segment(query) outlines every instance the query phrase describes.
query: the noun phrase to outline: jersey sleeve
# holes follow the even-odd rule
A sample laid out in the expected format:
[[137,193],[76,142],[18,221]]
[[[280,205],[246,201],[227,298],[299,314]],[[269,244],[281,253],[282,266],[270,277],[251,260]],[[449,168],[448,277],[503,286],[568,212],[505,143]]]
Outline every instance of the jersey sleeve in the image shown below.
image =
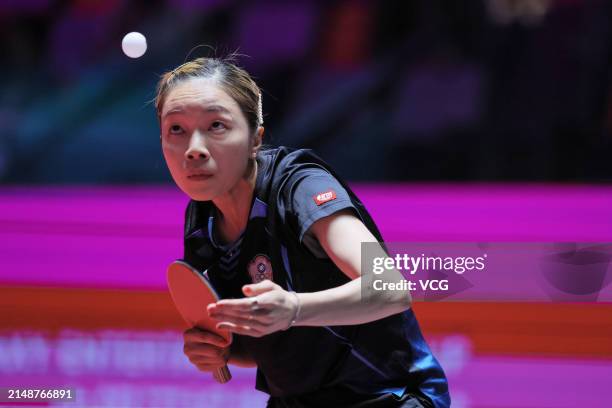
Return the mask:
[[311,247],[313,237],[307,236],[307,232],[314,222],[344,209],[350,208],[357,211],[348,193],[337,179],[328,172],[320,168],[308,168],[300,171],[293,175],[281,193],[280,198],[283,202],[285,223],[298,235],[299,241]]

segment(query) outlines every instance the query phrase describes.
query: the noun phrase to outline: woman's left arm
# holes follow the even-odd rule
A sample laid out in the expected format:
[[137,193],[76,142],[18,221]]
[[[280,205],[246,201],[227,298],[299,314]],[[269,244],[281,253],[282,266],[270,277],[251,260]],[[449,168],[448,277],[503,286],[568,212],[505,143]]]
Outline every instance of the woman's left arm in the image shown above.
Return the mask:
[[[346,284],[335,288],[317,292],[299,294],[301,306],[300,315],[297,324],[307,326],[342,325],[359,324],[379,319],[409,309],[412,299],[409,290],[403,291],[394,290],[368,291],[373,295],[368,298],[367,302],[362,298],[361,265],[361,242],[377,242],[376,238],[356,216],[349,210],[344,210],[319,220],[312,225],[312,231],[325,251],[338,268],[352,280]],[[393,280],[398,281],[404,277],[397,271],[385,271],[385,281]],[[379,246],[380,256],[387,256],[383,249]],[[390,278],[393,273],[395,278]]]
[[[238,333],[257,337],[287,328],[294,319],[297,326],[351,325],[374,321],[410,308],[412,299],[408,290],[403,291],[393,290],[370,291],[371,295],[366,302],[362,297],[361,266],[361,242],[378,242],[373,235],[351,210],[343,210],[315,222],[311,227],[311,231],[317,239],[330,258],[352,281],[343,285],[322,291],[307,293],[290,293],[271,281],[265,281],[243,287],[243,291],[248,298],[222,300],[208,307],[209,314],[220,322],[218,327]],[[385,271],[385,281],[398,281],[403,278],[399,271]],[[380,256],[388,256],[380,245]]]

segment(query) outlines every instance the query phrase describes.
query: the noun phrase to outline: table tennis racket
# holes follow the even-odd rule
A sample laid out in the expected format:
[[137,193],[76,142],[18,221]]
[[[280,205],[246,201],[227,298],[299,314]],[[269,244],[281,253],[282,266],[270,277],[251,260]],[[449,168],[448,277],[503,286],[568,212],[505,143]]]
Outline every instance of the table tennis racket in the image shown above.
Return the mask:
[[[170,264],[167,271],[167,281],[170,293],[176,308],[185,321],[192,327],[197,327],[203,330],[215,333],[231,343],[232,339],[231,331],[223,330],[216,329],[217,322],[207,314],[207,306],[211,303],[217,302],[220,298],[204,274],[199,272],[190,265],[183,261],[177,260]],[[227,366],[225,366],[214,371],[212,376],[220,383],[227,383],[231,378],[231,374]]]

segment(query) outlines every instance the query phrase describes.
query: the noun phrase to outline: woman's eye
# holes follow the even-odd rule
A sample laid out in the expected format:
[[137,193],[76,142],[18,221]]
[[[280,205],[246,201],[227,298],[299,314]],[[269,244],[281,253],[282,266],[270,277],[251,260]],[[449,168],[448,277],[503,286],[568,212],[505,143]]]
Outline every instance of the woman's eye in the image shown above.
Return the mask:
[[218,130],[222,130],[226,129],[225,125],[221,122],[220,121],[216,121],[212,123],[210,127],[212,131]]
[[179,125],[171,125],[169,129],[169,133],[174,134],[181,134],[183,131],[182,127]]

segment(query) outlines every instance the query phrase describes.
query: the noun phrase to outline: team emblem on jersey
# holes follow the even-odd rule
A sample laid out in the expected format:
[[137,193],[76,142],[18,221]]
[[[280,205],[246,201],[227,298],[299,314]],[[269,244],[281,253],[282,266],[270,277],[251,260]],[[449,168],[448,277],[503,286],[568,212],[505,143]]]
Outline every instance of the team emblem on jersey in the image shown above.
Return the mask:
[[337,198],[336,193],[334,190],[327,190],[329,191],[322,192],[314,196],[313,198],[318,207],[319,206],[325,203],[333,200]]
[[249,262],[248,267],[248,272],[253,282],[254,283],[258,283],[266,279],[273,281],[273,277],[272,268],[271,262],[268,256],[262,254],[258,254]]

